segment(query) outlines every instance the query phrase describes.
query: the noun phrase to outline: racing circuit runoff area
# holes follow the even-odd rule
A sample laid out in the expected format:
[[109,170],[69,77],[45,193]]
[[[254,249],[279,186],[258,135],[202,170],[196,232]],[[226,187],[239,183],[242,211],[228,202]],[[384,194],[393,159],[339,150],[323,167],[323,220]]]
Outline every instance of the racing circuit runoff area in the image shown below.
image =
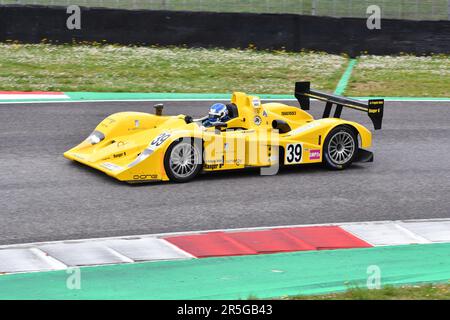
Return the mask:
[[[164,114],[185,114],[197,117],[205,115],[213,101],[124,101],[120,102],[44,103],[0,104],[0,171],[1,207],[0,245],[34,242],[220,229],[366,221],[450,218],[448,195],[450,191],[450,130],[448,102],[411,101],[403,102],[386,101],[383,129],[374,132],[372,149],[375,159],[373,163],[355,164],[345,171],[330,171],[318,165],[281,168],[276,176],[262,176],[255,170],[203,174],[186,184],[166,183],[154,183],[131,185],[117,181],[102,173],[65,159],[62,154],[88,136],[99,122],[112,113],[128,110],[132,111],[153,112],[153,104],[164,103]],[[372,127],[367,115],[345,109],[342,117]],[[319,118],[323,108],[314,102],[310,112]],[[298,106],[294,100],[287,104]]]

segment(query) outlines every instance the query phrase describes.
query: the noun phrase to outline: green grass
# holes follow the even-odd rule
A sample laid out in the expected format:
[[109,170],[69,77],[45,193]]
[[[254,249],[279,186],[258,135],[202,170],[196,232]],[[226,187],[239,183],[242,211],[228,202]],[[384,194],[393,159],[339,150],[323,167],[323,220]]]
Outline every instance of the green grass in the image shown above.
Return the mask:
[[12,45],[0,45],[0,89],[5,90],[84,91],[114,92],[163,92],[228,93],[234,91],[262,93],[293,93],[293,82],[300,80],[311,80],[317,88],[332,91],[346,66],[348,60],[343,56],[318,53],[306,53],[268,52],[252,50],[236,50],[140,47],[76,45]]
[[[239,50],[188,48],[132,47],[109,45],[60,45],[42,44],[36,45],[0,44],[0,90],[51,91],[137,92],[224,93],[235,91],[264,94],[292,94],[294,81],[309,80],[316,89],[333,92],[348,63],[348,59],[344,56],[309,52],[259,51],[251,49]],[[345,95],[349,96],[450,97],[450,56],[437,55],[426,57],[404,56],[362,56],[354,68]]]
[[353,288],[346,291],[347,292],[333,294],[314,296],[299,296],[286,298],[290,300],[450,300],[450,284],[444,284],[438,285],[428,284],[421,286],[404,286],[400,287],[388,286],[382,288],[378,290],[373,290],[358,288]]
[[[119,0],[39,0],[0,0],[0,4],[15,4],[20,3],[25,4],[60,5],[67,6],[68,4],[74,4],[95,7],[105,7],[131,9],[174,10],[205,11],[232,12],[278,13],[312,14],[312,6],[313,0]],[[358,17],[366,17],[366,10],[369,5],[376,4],[380,6],[382,10],[382,17],[387,18],[414,19],[447,19],[447,0],[418,1],[414,0],[381,0],[373,3],[369,1],[341,0],[316,0],[316,15]]]
[[346,95],[383,96],[407,96],[440,97],[450,97],[450,56],[438,55],[433,56],[419,57],[406,55],[404,56],[383,57],[377,56],[365,56],[361,57],[353,71],[351,79],[345,93]]

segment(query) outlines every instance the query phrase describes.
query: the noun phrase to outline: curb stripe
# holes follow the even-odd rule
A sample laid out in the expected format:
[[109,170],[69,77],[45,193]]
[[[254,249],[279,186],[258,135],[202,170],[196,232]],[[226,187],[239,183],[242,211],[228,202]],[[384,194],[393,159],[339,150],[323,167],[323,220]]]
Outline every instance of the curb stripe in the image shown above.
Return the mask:
[[290,228],[282,229],[290,234],[299,238],[316,248],[316,250],[330,250],[339,249],[362,248],[373,247],[371,245],[360,238],[350,233],[338,226],[311,226],[309,227]]
[[171,243],[198,258],[224,256],[247,255],[299,251],[318,250],[371,247],[371,245],[337,226],[319,226],[317,227],[307,227],[276,229],[272,229],[260,231],[232,232],[216,232],[201,234],[187,235],[163,238]]
[[24,95],[37,95],[35,96],[44,95],[66,95],[62,92],[58,92],[44,91],[0,91],[0,95],[19,95],[17,94]]
[[[63,269],[67,267],[112,264],[119,264],[135,262],[166,260],[182,260],[215,256],[250,255],[295,251],[326,251],[333,249],[367,248],[373,246],[385,246],[445,242],[450,243],[450,219],[365,222],[253,228],[245,229],[205,231],[95,239],[61,241],[0,246],[0,273],[15,273]],[[46,254],[36,255],[38,251]]]
[[346,69],[338,83],[334,93],[337,95],[342,95],[345,91],[351,76],[352,72],[353,69],[357,62],[357,59],[350,59],[349,63]]
[[4,91],[0,91],[0,101],[8,101],[33,100],[44,101],[50,99],[69,99],[69,96],[62,92],[31,92],[9,91],[11,92]]

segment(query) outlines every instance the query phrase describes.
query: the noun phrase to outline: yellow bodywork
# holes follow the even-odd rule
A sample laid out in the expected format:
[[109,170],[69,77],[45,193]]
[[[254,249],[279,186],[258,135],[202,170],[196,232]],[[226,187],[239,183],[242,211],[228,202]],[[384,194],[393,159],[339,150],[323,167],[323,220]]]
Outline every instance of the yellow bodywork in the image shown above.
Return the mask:
[[[211,171],[241,169],[247,167],[268,167],[278,161],[278,149],[283,150],[284,158],[279,160],[286,165],[322,162],[322,147],[327,134],[337,125],[346,125],[352,127],[359,136],[360,148],[367,148],[371,146],[371,132],[361,125],[357,123],[337,118],[327,118],[315,120],[310,114],[296,107],[278,103],[261,104],[259,97],[234,92],[231,100],[237,107],[239,116],[228,121],[226,128],[204,128],[196,122],[185,121],[185,115],[163,116],[137,112],[120,112],[107,117],[95,128],[94,132],[100,132],[105,138],[101,141],[94,144],[88,139],[64,153],[65,157],[101,171],[119,180],[128,182],[161,181],[169,180],[164,167],[164,156],[166,151],[173,142],[183,138],[192,138],[203,143],[203,171]],[[280,133],[272,128],[273,120],[282,120],[290,126],[291,130],[285,133]],[[301,150],[300,154],[289,157],[287,150]]]

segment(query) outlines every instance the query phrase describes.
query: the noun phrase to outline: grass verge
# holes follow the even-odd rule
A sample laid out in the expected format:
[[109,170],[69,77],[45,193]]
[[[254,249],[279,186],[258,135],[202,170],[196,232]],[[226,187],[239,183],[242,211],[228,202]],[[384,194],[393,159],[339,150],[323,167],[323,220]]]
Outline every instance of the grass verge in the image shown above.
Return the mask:
[[[40,44],[36,45],[0,44],[0,90],[42,91],[140,92],[220,93],[229,93],[235,91],[264,94],[292,94],[294,81],[308,80],[313,83],[314,88],[333,92],[348,63],[348,59],[344,56],[321,53],[307,52],[263,51],[230,49],[232,50],[192,48],[131,47],[110,45],[62,45]],[[348,96],[446,97],[450,97],[450,56],[442,55],[425,57],[405,56],[362,56],[353,70],[350,81],[344,94]]]
[[360,288],[352,288],[342,293],[313,296],[299,296],[287,298],[290,300],[450,300],[450,284],[427,284],[422,286],[404,286],[398,287],[390,286],[386,286],[378,290],[372,290]]
[[228,93],[234,91],[240,91],[258,93],[293,93],[293,82],[303,79],[310,79],[316,87],[327,90],[333,90],[347,64],[347,59],[343,56],[320,53],[289,53],[282,51],[271,52],[251,50],[193,49],[181,48],[132,47],[108,45],[51,45],[47,44],[31,45],[0,45],[0,86],[2,90],[86,91],[111,92],[183,92],[206,93]]
[[450,56],[443,55],[423,56],[420,57],[407,55],[400,56],[363,56],[358,59],[358,63],[354,69],[345,94],[350,96],[354,95],[373,96],[405,96],[440,97],[450,97]]

